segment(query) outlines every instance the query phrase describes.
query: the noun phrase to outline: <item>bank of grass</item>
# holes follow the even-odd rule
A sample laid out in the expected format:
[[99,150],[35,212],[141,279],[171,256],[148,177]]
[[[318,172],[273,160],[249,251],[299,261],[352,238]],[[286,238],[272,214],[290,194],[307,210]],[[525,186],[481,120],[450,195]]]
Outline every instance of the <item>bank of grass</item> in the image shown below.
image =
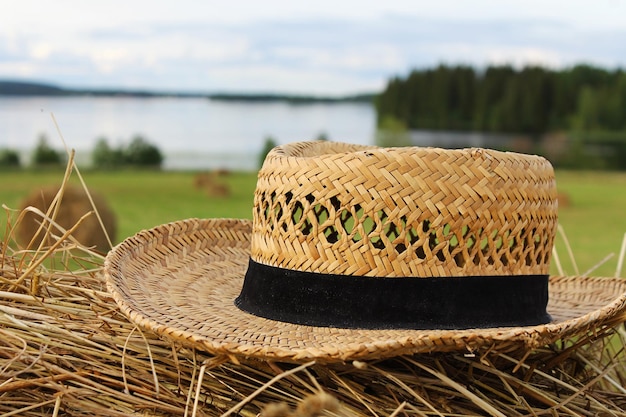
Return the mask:
[[[122,170],[118,171],[80,171],[90,190],[96,191],[104,196],[117,216],[118,222],[117,242],[139,231],[163,223],[192,217],[209,218],[219,217],[252,218],[253,194],[256,182],[256,172],[231,172],[219,177],[218,181],[226,185],[230,191],[229,197],[210,197],[206,190],[195,187],[194,182],[197,172],[177,171]],[[596,269],[593,275],[615,275],[620,247],[626,231],[626,173],[602,172],[558,171],[556,175],[558,189],[569,200],[569,204],[562,204],[559,211],[559,219],[576,260],[575,265],[568,254],[563,235],[559,234],[556,240],[556,247],[562,269],[568,274],[584,273],[609,256],[608,260]],[[0,202],[8,207],[17,209],[25,196],[42,185],[59,184],[64,176],[62,171],[24,171],[0,171]],[[559,273],[556,262],[552,262],[552,273]],[[79,184],[74,173],[71,182]]]

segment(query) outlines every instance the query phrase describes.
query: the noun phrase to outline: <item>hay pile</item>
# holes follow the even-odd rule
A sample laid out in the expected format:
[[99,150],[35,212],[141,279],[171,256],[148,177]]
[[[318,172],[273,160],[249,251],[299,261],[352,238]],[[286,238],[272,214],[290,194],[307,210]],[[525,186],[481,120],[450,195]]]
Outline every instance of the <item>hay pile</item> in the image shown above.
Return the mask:
[[620,325],[618,332],[591,335],[575,344],[566,341],[528,354],[503,355],[496,352],[479,352],[475,355],[441,354],[410,356],[377,362],[322,366],[311,363],[299,366],[279,363],[247,362],[233,363],[229,358],[215,357],[171,344],[137,328],[121,314],[105,289],[98,260],[93,264],[82,258],[85,269],[79,272],[37,270],[25,277],[18,258],[5,253],[1,261],[0,310],[0,415],[99,415],[103,416],[138,415],[172,415],[205,416],[229,415],[255,416],[265,409],[264,416],[363,416],[490,415],[498,416],[537,415],[626,415],[626,356],[624,349],[626,334]]
[[[65,185],[60,194],[61,186],[52,186],[36,189],[22,201],[21,206],[24,216],[17,225],[17,237],[22,245],[33,248],[40,245],[43,240],[48,246],[54,242],[45,232],[39,230],[45,216],[41,216],[40,213],[48,213],[55,202],[56,196],[60,197],[53,220],[65,229],[69,229],[79,221],[81,217],[92,210],[92,204],[99,217],[93,215],[85,218],[72,234],[75,239],[82,244],[104,253],[111,249],[111,242],[115,242],[116,234],[116,217],[103,196],[90,190],[89,196],[82,187]],[[37,210],[25,210],[30,207]]]
[[194,177],[194,187],[199,190],[205,192],[210,197],[227,197],[231,195],[231,191],[227,184],[223,183],[221,178],[222,178],[230,174],[227,170],[216,170],[209,172],[199,172]]
[[[614,322],[615,330],[603,329],[574,341],[569,339],[533,352],[502,353],[491,351],[406,356],[382,361],[358,362],[334,365],[270,363],[212,356],[159,338],[134,326],[120,312],[106,290],[102,274],[102,256],[85,250],[63,234],[51,250],[21,251],[9,240],[10,229],[3,241],[0,259],[0,416],[55,416],[60,415],[141,416],[213,416],[226,415],[279,417],[346,416],[537,416],[541,415],[626,416],[626,334],[622,322]],[[80,265],[77,271],[68,271],[63,265]]]

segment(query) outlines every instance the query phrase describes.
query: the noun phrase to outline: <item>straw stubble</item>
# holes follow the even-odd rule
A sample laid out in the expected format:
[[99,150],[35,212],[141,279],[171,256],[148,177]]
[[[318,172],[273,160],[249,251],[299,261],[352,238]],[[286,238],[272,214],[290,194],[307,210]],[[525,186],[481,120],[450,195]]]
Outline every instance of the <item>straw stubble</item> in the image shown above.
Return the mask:
[[[56,405],[64,415],[181,415],[212,416],[224,414],[254,416],[264,410],[267,416],[286,415],[290,416],[323,415],[351,416],[356,415],[542,415],[549,411],[570,415],[625,415],[626,394],[621,387],[626,382],[624,344],[626,337],[622,329],[589,336],[577,344],[567,341],[530,353],[520,364],[521,353],[505,355],[497,352],[477,352],[472,355],[444,354],[405,356],[383,361],[327,365],[307,364],[300,366],[243,360],[238,364],[171,344],[148,332],[141,333],[121,314],[106,291],[100,273],[53,271],[45,279],[44,297],[14,291],[0,291],[0,353],[1,357],[0,415],[52,415]],[[2,272],[5,288],[18,274],[5,268]]]

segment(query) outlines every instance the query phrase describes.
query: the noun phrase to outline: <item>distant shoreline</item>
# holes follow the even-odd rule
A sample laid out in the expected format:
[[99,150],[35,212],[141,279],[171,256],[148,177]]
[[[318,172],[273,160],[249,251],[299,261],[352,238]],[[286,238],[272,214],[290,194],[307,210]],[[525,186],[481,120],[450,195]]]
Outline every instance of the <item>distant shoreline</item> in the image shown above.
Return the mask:
[[302,95],[271,93],[219,93],[167,92],[143,90],[107,89],[70,89],[51,84],[35,82],[0,80],[0,96],[22,97],[35,96],[76,96],[111,97],[160,98],[164,97],[183,98],[203,98],[221,101],[254,102],[286,102],[294,104],[337,103],[355,102],[372,103],[377,93],[368,93],[349,95],[337,97],[308,95]]

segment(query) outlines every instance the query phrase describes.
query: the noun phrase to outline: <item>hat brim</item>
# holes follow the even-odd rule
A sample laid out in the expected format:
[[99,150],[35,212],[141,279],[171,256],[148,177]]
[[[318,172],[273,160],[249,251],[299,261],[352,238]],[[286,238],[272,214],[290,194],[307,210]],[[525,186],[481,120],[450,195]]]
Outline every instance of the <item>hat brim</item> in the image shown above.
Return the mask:
[[313,360],[329,362],[391,357],[404,354],[440,351],[474,351],[485,346],[502,351],[540,347],[563,337],[579,334],[608,325],[614,325],[624,318],[626,307],[626,280],[617,278],[579,277],[550,277],[548,310],[554,321],[537,326],[457,330],[369,330],[315,327],[272,321],[243,312],[234,305],[234,300],[240,292],[250,253],[251,221],[231,219],[188,219],[159,226],[141,232],[117,245],[106,257],[104,269],[108,289],[123,312],[139,326],[214,354],[235,355],[255,358],[299,362]]

